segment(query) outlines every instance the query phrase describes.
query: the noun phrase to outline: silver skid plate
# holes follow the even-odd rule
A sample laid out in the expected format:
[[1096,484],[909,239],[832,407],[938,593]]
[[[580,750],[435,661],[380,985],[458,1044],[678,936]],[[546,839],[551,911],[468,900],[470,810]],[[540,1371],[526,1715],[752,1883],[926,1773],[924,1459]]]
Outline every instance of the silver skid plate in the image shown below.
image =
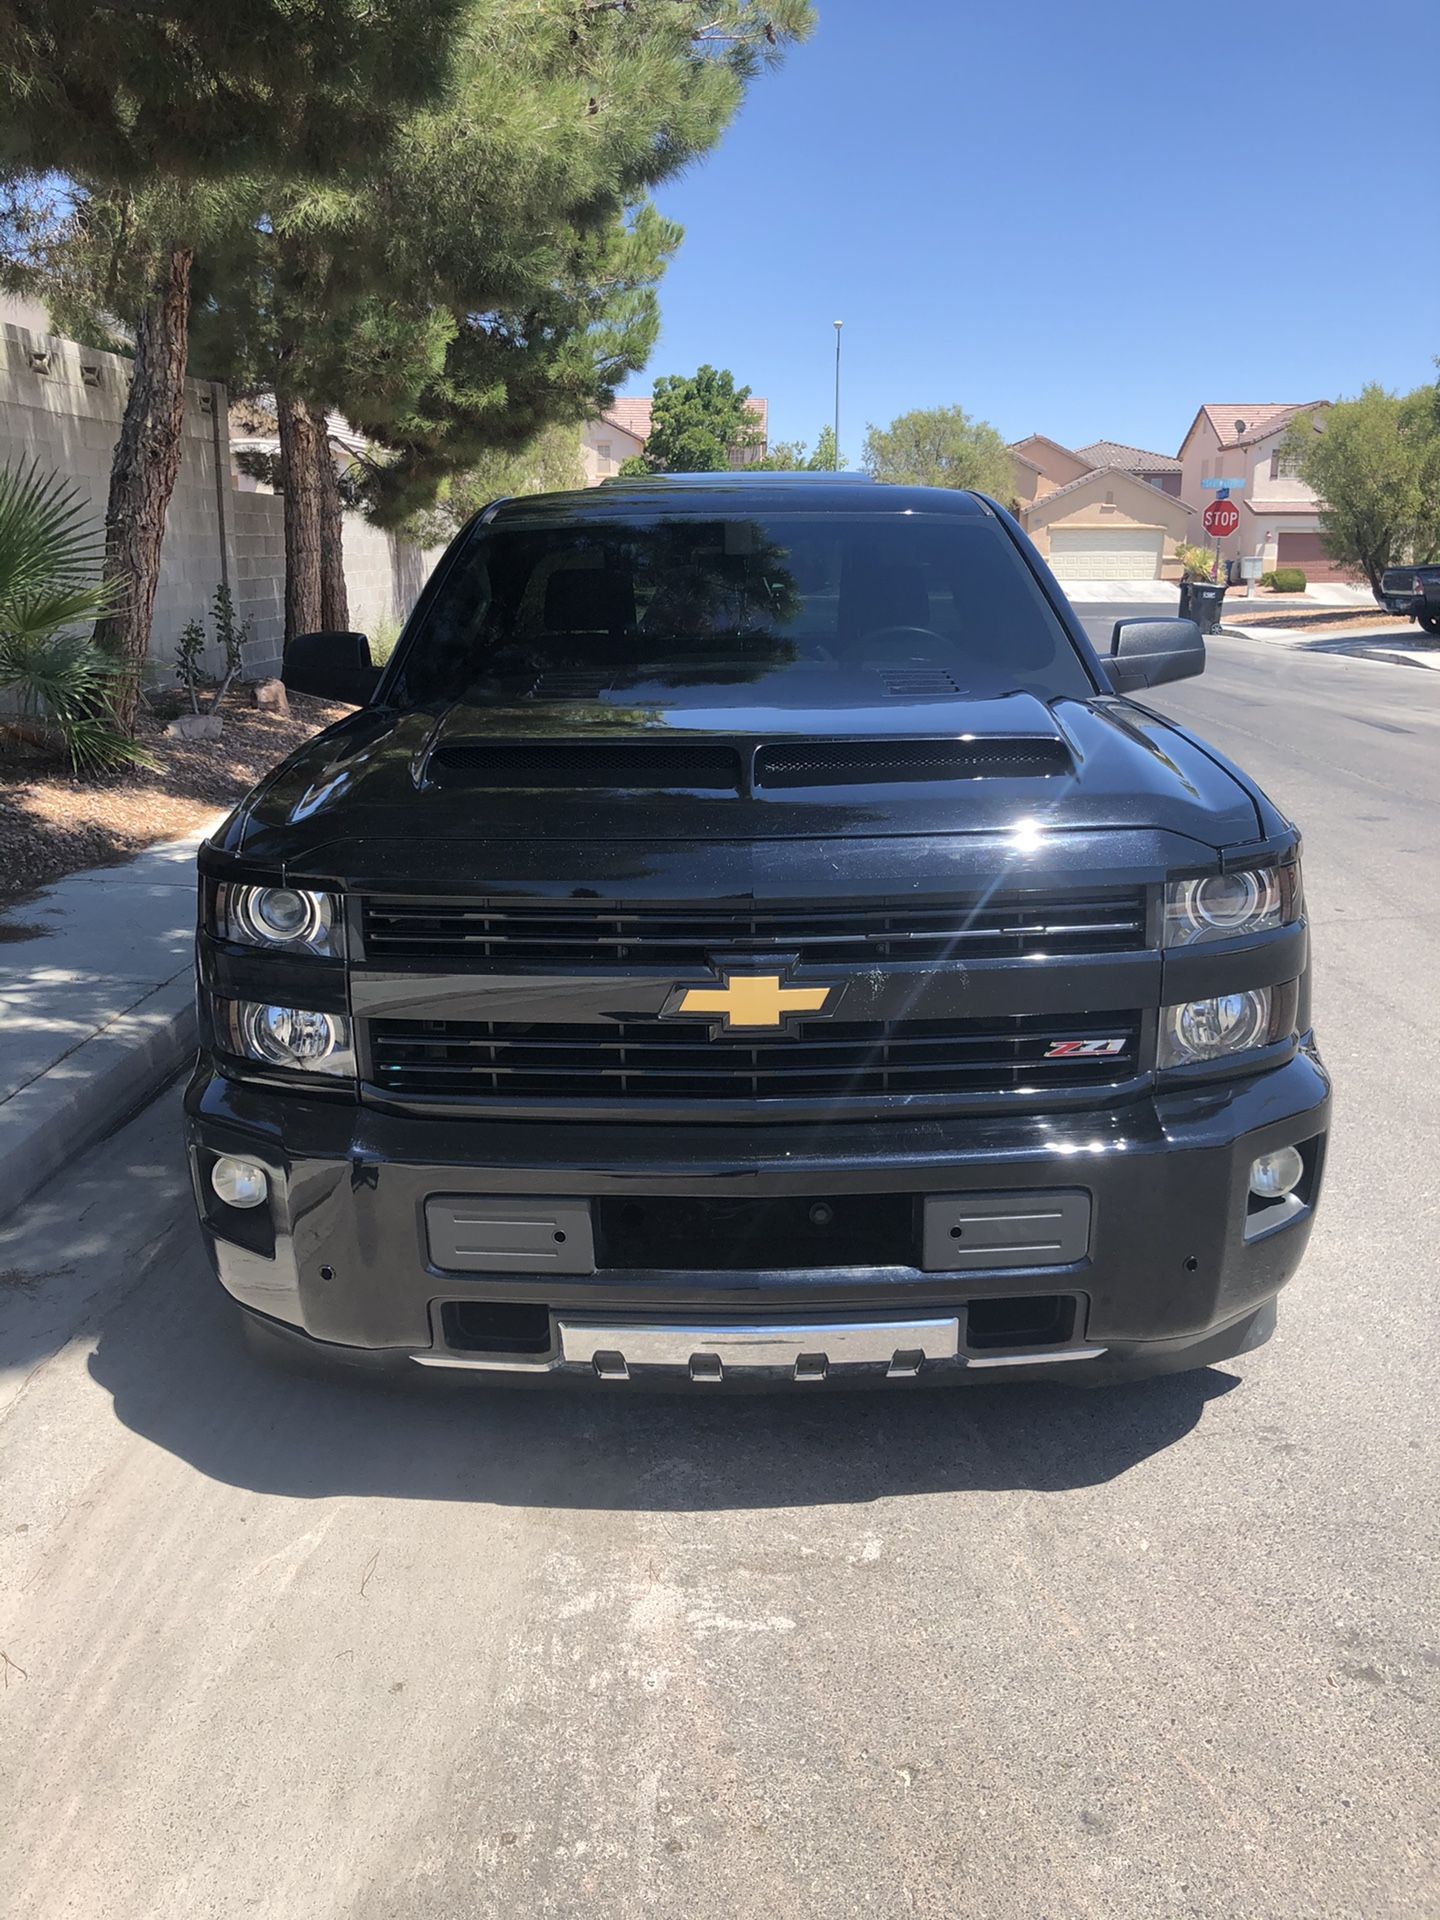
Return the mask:
[[628,1378],[632,1368],[657,1367],[686,1371],[694,1382],[722,1381],[728,1372],[758,1369],[789,1374],[797,1380],[825,1380],[832,1367],[860,1365],[883,1366],[890,1377],[915,1376],[927,1360],[955,1360],[959,1351],[959,1318],[937,1317],[883,1322],[640,1325],[559,1318],[557,1325],[562,1363],[590,1367],[602,1378]]

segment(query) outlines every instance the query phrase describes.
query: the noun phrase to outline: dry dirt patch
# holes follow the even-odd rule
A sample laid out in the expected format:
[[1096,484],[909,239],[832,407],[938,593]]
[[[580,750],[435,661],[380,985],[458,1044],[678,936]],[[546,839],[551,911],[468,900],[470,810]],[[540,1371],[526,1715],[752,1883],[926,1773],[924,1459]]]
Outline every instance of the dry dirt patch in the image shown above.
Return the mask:
[[241,703],[249,697],[242,687],[234,705],[226,704],[223,737],[211,743],[165,738],[162,715],[142,714],[138,737],[157,762],[155,770],[134,769],[97,779],[77,778],[60,761],[9,747],[0,754],[0,899],[22,895],[76,870],[121,863],[146,846],[197,831],[215,811],[236,803],[266,771],[316,732],[343,716],[349,708],[301,696],[291,696],[288,718]]

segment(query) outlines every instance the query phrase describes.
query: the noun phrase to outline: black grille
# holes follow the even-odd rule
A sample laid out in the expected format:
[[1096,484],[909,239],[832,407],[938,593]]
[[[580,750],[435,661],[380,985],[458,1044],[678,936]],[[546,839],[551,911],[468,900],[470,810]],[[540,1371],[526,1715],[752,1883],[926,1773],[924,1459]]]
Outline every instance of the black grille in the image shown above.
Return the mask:
[[918,1198],[914,1193],[857,1192],[844,1195],[767,1196],[759,1199],[645,1194],[643,1199],[598,1194],[592,1202],[598,1266],[617,1269],[800,1270],[834,1267],[921,1266],[921,1235]]
[[[708,1039],[657,1017],[604,1025],[378,1020],[370,1024],[373,1083],[399,1098],[634,1102],[647,1099],[681,1102],[873,1098],[900,1095],[1019,1095],[1109,1084],[1127,1079],[1138,1070],[1139,1015],[1119,1013],[862,1023],[818,1020],[801,1022],[796,1037]],[[1119,1042],[1112,1053],[1052,1055],[1052,1048],[1085,1040]]]
[[427,765],[427,780],[436,787],[565,789],[628,788],[651,790],[686,789],[739,792],[742,759],[734,746],[726,743],[591,742],[575,741],[505,743],[484,739],[444,742],[433,751]]
[[1071,897],[998,895],[977,900],[713,906],[500,900],[413,902],[372,898],[364,904],[364,948],[369,959],[439,962],[465,970],[496,971],[538,967],[551,971],[602,966],[704,966],[712,953],[797,955],[806,963],[960,960],[1133,951],[1146,946],[1144,890],[1114,888]]
[[765,746],[756,755],[755,787],[771,789],[866,784],[918,783],[985,778],[1037,778],[1070,773],[1074,768],[1064,744],[1057,740],[989,740],[981,741],[827,742]]

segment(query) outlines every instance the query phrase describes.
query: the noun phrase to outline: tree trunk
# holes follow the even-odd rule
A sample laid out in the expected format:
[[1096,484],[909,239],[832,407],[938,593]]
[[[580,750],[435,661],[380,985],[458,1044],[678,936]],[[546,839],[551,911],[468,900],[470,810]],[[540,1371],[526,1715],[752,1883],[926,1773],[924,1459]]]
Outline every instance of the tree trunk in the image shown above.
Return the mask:
[[141,311],[136,325],[133,372],[118,442],[112,460],[106,518],[106,544],[103,578],[114,596],[113,610],[96,623],[95,638],[127,669],[114,697],[115,719],[122,732],[133,735],[141,672],[148,650],[167,511],[180,471],[190,297],[191,248],[170,247],[154,296]]
[[317,430],[317,459],[321,515],[321,547],[320,554],[322,622],[325,631],[349,631],[350,622],[343,552],[343,510],[338,479],[322,413],[314,414]]
[[316,426],[307,404],[295,395],[277,394],[285,541],[285,645],[299,634],[322,630],[321,553],[321,489],[317,463]]

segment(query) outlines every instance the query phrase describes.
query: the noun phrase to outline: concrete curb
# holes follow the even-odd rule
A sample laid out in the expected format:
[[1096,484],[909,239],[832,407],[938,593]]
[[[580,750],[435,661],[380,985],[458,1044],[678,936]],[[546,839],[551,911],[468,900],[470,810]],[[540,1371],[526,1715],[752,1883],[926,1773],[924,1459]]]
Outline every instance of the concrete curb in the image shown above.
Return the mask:
[[1288,651],[1372,660],[1383,663],[1440,669],[1440,650],[1408,649],[1396,646],[1395,642],[1410,637],[1407,629],[1382,630],[1371,634],[1348,632],[1345,628],[1314,630],[1270,627],[1264,628],[1221,625],[1217,637],[1236,638],[1281,648]]
[[0,1220],[8,1217],[56,1173],[142,1108],[183,1067],[196,1046],[193,974],[188,965],[0,1105]]

